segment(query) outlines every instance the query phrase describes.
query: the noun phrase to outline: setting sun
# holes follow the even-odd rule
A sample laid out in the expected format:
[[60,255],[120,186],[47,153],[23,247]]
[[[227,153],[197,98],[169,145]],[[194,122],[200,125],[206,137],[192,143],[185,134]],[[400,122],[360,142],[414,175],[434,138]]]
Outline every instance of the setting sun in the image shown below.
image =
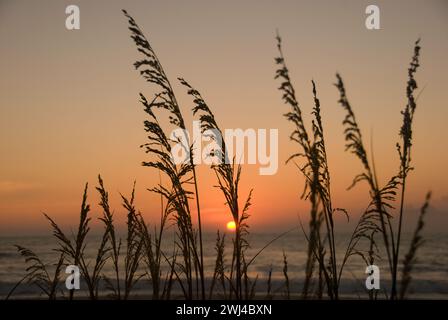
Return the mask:
[[227,229],[231,231],[234,231],[236,229],[236,225],[234,221],[229,221],[226,226],[227,226]]

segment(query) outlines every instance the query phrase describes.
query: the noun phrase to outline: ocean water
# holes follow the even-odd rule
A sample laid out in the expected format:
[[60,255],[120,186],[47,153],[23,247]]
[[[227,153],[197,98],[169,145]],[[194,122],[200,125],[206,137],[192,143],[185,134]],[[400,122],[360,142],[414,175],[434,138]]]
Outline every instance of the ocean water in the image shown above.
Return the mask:
[[[256,298],[266,298],[267,279],[269,272],[272,268],[272,292],[275,298],[281,299],[284,295],[285,289],[285,280],[283,272],[283,253],[287,256],[288,275],[292,294],[298,296],[302,289],[306,259],[306,242],[303,236],[297,232],[291,232],[272,243],[258,255],[249,269],[249,276],[256,281]],[[414,267],[408,298],[431,299],[448,299],[448,234],[430,234],[425,236],[425,244],[419,249],[417,262]],[[37,236],[35,237],[0,237],[0,299],[5,298],[14,285],[24,277],[26,265],[24,260],[13,245],[17,244],[33,250],[46,264],[51,265],[57,262],[58,253],[53,250],[58,247],[51,236]],[[366,265],[360,257],[354,256],[347,264],[342,275],[340,291],[342,297],[353,299],[364,299],[368,297],[365,289]],[[204,262],[208,279],[212,278],[216,256],[214,248],[216,235],[211,233],[204,235]],[[250,259],[262,248],[279,234],[253,234],[249,236],[250,247],[245,255]],[[24,283],[17,288],[12,298],[44,298],[37,287]],[[144,298],[150,298],[151,287],[148,277],[144,276],[138,283],[133,291],[133,297]],[[390,278],[388,271],[387,261],[383,259],[376,262],[380,269],[381,289],[388,288]],[[338,261],[342,259],[350,234],[338,234],[336,238]],[[90,235],[86,249],[86,257],[93,259],[99,245],[100,237]],[[165,235],[163,249],[169,254],[173,249],[173,235]],[[231,241],[232,234],[227,234],[226,261],[230,265],[232,248]],[[410,235],[405,234],[401,251],[402,258],[409,248]],[[103,270],[104,275],[112,276],[112,266],[108,262]],[[76,295],[82,297],[84,293],[81,282],[81,293]],[[138,273],[145,273],[143,266]],[[105,290],[102,295],[108,295]],[[120,261],[123,265],[124,258]],[[64,273],[61,280],[65,279]],[[172,298],[177,298],[175,293]]]

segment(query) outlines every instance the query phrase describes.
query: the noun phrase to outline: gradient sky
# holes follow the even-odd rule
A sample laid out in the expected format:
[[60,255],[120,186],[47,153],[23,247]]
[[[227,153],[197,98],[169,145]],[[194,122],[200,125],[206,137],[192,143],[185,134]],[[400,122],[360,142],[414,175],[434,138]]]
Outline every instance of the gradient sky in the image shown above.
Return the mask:
[[[298,214],[307,219],[306,202],[298,199],[305,180],[292,165],[284,165],[284,161],[298,149],[288,138],[292,127],[282,116],[289,108],[282,103],[278,83],[274,79],[275,29],[281,33],[288,66],[307,120],[312,109],[311,78],[316,81],[322,108],[335,206],[347,208],[354,222],[369,200],[365,185],[346,192],[352,178],[363,169],[355,157],[344,151],[342,120],[345,115],[337,103],[338,94],[334,85],[336,71],[341,73],[368,146],[372,136],[379,179],[384,182],[397,171],[399,164],[395,147],[402,118],[400,112],[405,104],[405,85],[414,42],[418,37],[422,37],[421,66],[416,77],[420,88],[426,87],[418,101],[414,128],[413,171],[410,177],[407,200],[408,221],[415,221],[416,209],[422,204],[426,192],[432,189],[434,198],[428,224],[432,231],[446,231],[448,224],[448,159],[446,122],[448,118],[448,3],[444,1],[111,1],[0,1],[0,234],[37,233],[49,229],[40,212],[48,213],[64,226],[76,225],[84,183],[89,181],[93,217],[99,216],[98,198],[94,190],[97,174],[101,173],[108,188],[118,222],[125,220],[118,192],[128,194],[135,178],[137,182],[137,205],[151,223],[159,220],[159,198],[145,190],[158,183],[158,173],[139,164],[148,158],[139,146],[146,141],[142,123],[145,115],[137,99],[140,91],[149,96],[155,91],[133,69],[132,64],[139,56],[127,30],[127,22],[120,10],[125,8],[134,17],[152,44],[174,86],[187,122],[191,123],[191,100],[175,79],[181,75],[202,92],[223,128],[278,128],[280,133],[279,170],[275,176],[258,176],[258,165],[243,165],[241,199],[254,187],[251,224],[255,230],[280,230],[297,221]],[[209,230],[222,229],[231,216],[225,208],[222,194],[214,188],[215,178],[208,166],[199,166],[199,179],[204,224]],[[69,31],[65,28],[65,6],[77,3],[81,12],[81,30]],[[365,7],[370,4],[379,5],[381,12],[381,30],[370,31],[365,28]],[[338,229],[348,228],[344,217],[338,217]]]

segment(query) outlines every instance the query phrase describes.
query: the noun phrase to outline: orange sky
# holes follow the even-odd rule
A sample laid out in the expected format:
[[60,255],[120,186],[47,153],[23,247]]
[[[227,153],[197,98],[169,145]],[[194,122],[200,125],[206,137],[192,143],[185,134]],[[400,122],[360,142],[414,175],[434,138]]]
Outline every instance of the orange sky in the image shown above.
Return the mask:
[[[138,101],[139,91],[149,96],[154,92],[133,69],[132,64],[138,57],[120,9],[125,8],[137,21],[151,42],[172,81],[187,122],[191,123],[191,100],[175,79],[181,75],[202,92],[223,128],[279,128],[279,172],[273,176],[258,176],[258,165],[243,165],[241,198],[245,199],[250,188],[254,188],[251,224],[255,230],[283,229],[296,222],[298,213],[306,217],[306,203],[298,198],[305,179],[291,166],[283,163],[297,147],[287,139],[292,128],[282,116],[289,108],[282,103],[274,78],[275,29],[281,32],[288,66],[307,120],[312,107],[311,78],[316,81],[321,102],[329,157],[335,206],[347,208],[354,221],[367,203],[368,195],[363,185],[349,192],[345,190],[362,167],[352,155],[344,152],[342,120],[345,115],[337,103],[338,93],[333,85],[336,71],[341,73],[367,143],[373,134],[376,167],[383,182],[397,171],[399,165],[395,147],[401,122],[400,111],[405,103],[405,83],[414,41],[422,37],[421,67],[417,74],[417,81],[424,90],[418,101],[414,130],[413,171],[409,180],[408,208],[419,208],[428,189],[434,193],[432,216],[428,224],[431,230],[445,231],[448,225],[448,193],[446,186],[448,155],[446,140],[448,54],[448,4],[443,1],[374,1],[381,9],[381,31],[368,31],[364,26],[365,8],[372,1],[147,1],[0,1],[0,200],[0,234],[35,233],[48,228],[40,212],[46,212],[64,225],[76,223],[84,182],[90,182],[90,199],[95,217],[99,215],[98,198],[94,192],[97,174],[101,173],[109,190],[118,221],[123,221],[119,192],[129,194],[134,179],[137,179],[137,205],[149,221],[158,221],[159,199],[145,190],[158,182],[158,172],[139,165],[147,156],[138,146],[146,141],[142,123],[145,115]],[[224,209],[222,193],[212,187],[217,183],[209,167],[200,166],[198,173],[204,223],[208,229],[224,228],[231,215]],[[76,31],[65,30],[65,7],[70,4],[78,4],[81,12],[81,29]],[[341,229],[346,228],[345,218],[340,217]]]

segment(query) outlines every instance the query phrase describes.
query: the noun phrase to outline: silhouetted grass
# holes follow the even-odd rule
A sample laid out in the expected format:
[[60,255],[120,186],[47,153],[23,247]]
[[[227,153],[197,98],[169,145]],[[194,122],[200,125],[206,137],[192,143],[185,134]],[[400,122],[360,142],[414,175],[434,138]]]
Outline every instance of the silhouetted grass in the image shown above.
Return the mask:
[[408,289],[410,283],[412,278],[411,274],[417,259],[417,250],[423,245],[424,241],[422,236],[422,232],[424,225],[424,218],[427,212],[431,195],[428,191],[424,204],[421,209],[417,225],[412,238],[410,248],[403,261],[403,266],[401,284],[399,299],[405,299]]
[[[403,216],[406,178],[410,170],[410,158],[412,143],[412,122],[416,106],[414,92],[417,86],[414,76],[419,64],[419,55],[420,51],[419,40],[415,43],[414,53],[408,73],[409,78],[406,90],[408,102],[402,113],[404,120],[399,134],[403,141],[401,145],[397,143],[400,163],[399,173],[391,178],[384,187],[379,186],[374,163],[369,160],[360,129],[352,107],[348,99],[342,78],[338,73],[336,86],[340,95],[339,103],[347,113],[343,122],[346,145],[346,150],[352,152],[361,161],[364,171],[355,177],[349,190],[361,181],[366,181],[370,188],[371,201],[357,224],[351,237],[341,264],[338,270],[334,240],[334,229],[333,214],[337,211],[347,212],[343,209],[333,209],[331,202],[329,168],[326,155],[320,104],[316,94],[316,87],[313,80],[312,85],[314,101],[312,128],[313,136],[307,132],[300,107],[285,62],[281,45],[281,39],[277,34],[277,45],[280,55],[274,60],[278,66],[275,77],[282,80],[279,90],[283,93],[282,99],[293,109],[284,115],[295,127],[290,138],[299,145],[302,151],[292,155],[288,160],[297,159],[296,165],[305,177],[306,183],[302,198],[308,199],[311,204],[309,229],[308,233],[304,230],[308,244],[307,261],[305,271],[305,280],[302,295],[307,298],[310,288],[316,260],[319,267],[319,287],[317,297],[322,291],[322,279],[324,279],[329,299],[338,299],[338,291],[343,269],[350,257],[357,255],[364,259],[367,265],[373,264],[378,255],[378,248],[374,236],[377,232],[382,235],[392,279],[390,298],[396,299],[397,273]],[[394,208],[393,204],[396,200],[397,190],[401,185],[401,196],[398,227],[395,231],[392,222]],[[325,263],[326,249],[321,234],[321,225],[325,220],[326,232],[324,239],[328,239],[328,248],[329,256],[328,263]],[[362,239],[367,239],[369,243],[369,252],[363,252],[358,245]],[[419,222],[419,228],[424,226]],[[405,260],[409,266],[409,259]]]
[[48,296],[48,300],[55,300],[57,292],[60,276],[62,266],[64,262],[64,254],[61,253],[58,261],[56,267],[53,278],[50,276],[50,272],[47,265],[42,262],[41,260],[32,250],[16,245],[19,254],[25,259],[25,263],[29,265],[26,269],[26,274],[11,290],[5,299],[8,300],[21,283],[27,283],[35,286],[39,288],[41,292]]
[[[294,129],[289,138],[298,144],[302,150],[290,156],[287,162],[295,160],[295,164],[304,176],[306,181],[304,190],[301,197],[310,201],[311,207],[310,213],[309,232],[306,237],[308,244],[307,261],[305,271],[305,282],[302,293],[304,300],[308,297],[314,272],[315,261],[319,263],[319,277],[324,276],[329,297],[333,299],[338,299],[338,283],[336,265],[336,251],[334,241],[334,229],[333,214],[340,209],[333,209],[330,188],[330,176],[326,152],[322,121],[320,113],[321,109],[314,81],[312,81],[313,98],[314,102],[312,128],[312,134],[308,134],[303,118],[301,108],[295,94],[295,90],[292,84],[282,51],[281,38],[277,34],[277,46],[280,56],[274,59],[278,67],[275,78],[282,80],[279,90],[283,93],[282,100],[291,107],[291,111],[285,114],[286,119],[294,124]],[[323,223],[326,229],[327,246],[321,235],[321,227]],[[326,252],[330,252],[327,259]]]
[[215,119],[214,115],[202,97],[200,93],[183,79],[179,77],[179,81],[187,88],[187,93],[192,96],[195,106],[193,109],[193,115],[199,114],[201,126],[201,130],[203,134],[210,130],[218,133],[218,137],[214,137],[214,139],[219,139],[218,144],[220,148],[213,150],[209,156],[214,156],[218,159],[217,163],[212,165],[212,168],[215,172],[218,183],[218,187],[222,192],[236,226],[234,244],[234,250],[231,267],[230,278],[232,281],[235,272],[235,285],[231,283],[235,297],[239,300],[243,298],[243,286],[242,281],[244,276],[245,282],[245,297],[247,298],[249,289],[247,275],[247,266],[245,263],[244,254],[248,244],[246,238],[248,231],[248,226],[246,222],[249,217],[248,211],[251,204],[252,189],[241,211],[238,199],[239,197],[239,184],[241,176],[241,165],[236,165],[234,158],[231,163],[228,157],[229,152],[226,147],[223,134]]
[[[170,82],[160,62],[151,46],[133,18],[123,9],[124,14],[128,19],[131,36],[135,43],[139,52],[143,55],[143,59],[136,61],[134,66],[147,81],[155,85],[159,90],[150,103],[141,92],[140,94],[141,100],[150,119],[145,121],[145,129],[148,134],[149,142],[143,145],[147,153],[156,157],[156,161],[143,162],[143,165],[157,169],[164,173],[169,177],[172,185],[168,188],[161,185],[151,190],[164,196],[167,202],[170,212],[174,213],[177,221],[179,241],[177,243],[183,256],[184,263],[181,267],[181,271],[185,275],[187,287],[187,299],[193,299],[193,274],[199,272],[201,285],[201,298],[205,300],[202,233],[199,198],[195,168],[193,161],[193,151],[190,145],[185,146],[189,154],[189,162],[178,165],[174,162],[171,156],[171,142],[167,137],[153,109],[158,108],[164,109],[169,112],[169,123],[185,130],[185,122]],[[192,225],[189,198],[193,193],[187,190],[186,185],[193,180],[198,218],[199,244],[199,251],[196,242],[196,233]]]
[[[412,139],[412,125],[416,104],[414,92],[417,87],[417,83],[414,76],[419,66],[420,40],[417,40],[414,47],[414,52],[408,72],[408,80],[406,90],[406,94],[408,101],[402,113],[403,117],[403,123],[399,133],[403,144],[397,143],[400,164],[399,173],[391,178],[384,187],[380,187],[373,162],[369,162],[362,139],[361,133],[351,106],[347,98],[343,81],[338,73],[336,85],[340,93],[340,104],[346,110],[347,114],[343,123],[345,127],[345,135],[347,143],[346,148],[357,156],[361,161],[364,167],[364,172],[356,176],[351,187],[362,181],[366,181],[370,188],[372,201],[362,219],[362,225],[360,229],[355,230],[355,237],[364,236],[364,231],[369,231],[373,234],[377,232],[382,235],[391,274],[391,282],[390,299],[397,299],[397,275],[402,228],[404,213],[404,204],[406,180],[410,170]],[[400,208],[398,214],[399,221],[396,230],[392,223],[393,213],[397,192],[401,188]],[[374,242],[373,236],[369,240]]]
[[[153,300],[178,298],[178,290],[184,299],[256,299],[258,276],[249,278],[249,267],[267,246],[290,231],[283,233],[265,245],[251,258],[247,258],[249,227],[247,222],[252,199],[252,189],[244,203],[240,204],[241,165],[229,158],[222,132],[213,113],[199,92],[183,79],[178,79],[193,99],[192,115],[199,117],[202,133],[212,129],[218,133],[220,147],[212,151],[210,156],[218,160],[212,167],[230,215],[236,226],[230,265],[226,259],[225,236],[217,233],[215,248],[216,258],[209,286],[206,288],[200,204],[192,144],[183,145],[189,156],[187,161],[181,164],[175,163],[171,154],[172,145],[181,141],[170,139],[157,109],[164,109],[168,114],[168,123],[177,128],[186,129],[182,112],[169,80],[154,50],[135,21],[127,12],[123,11],[128,20],[131,36],[142,58],[133,64],[141,76],[157,90],[152,99],[148,99],[140,92],[140,101],[148,118],[144,122],[144,129],[147,134],[147,142],[142,145],[149,158],[143,165],[154,169],[167,177],[168,183],[161,182],[148,190],[161,196],[160,221],[147,223],[135,206],[135,181],[129,198],[121,195],[122,206],[126,212],[126,233],[123,243],[115,224],[115,215],[109,204],[109,196],[103,180],[99,175],[96,190],[100,196],[101,222],[104,228],[99,246],[93,259],[86,258],[87,237],[90,231],[90,206],[87,202],[88,184],[84,188],[77,232],[71,237],[67,236],[54,220],[45,214],[51,226],[59,257],[52,275],[47,264],[34,252],[21,246],[16,247],[26,263],[25,275],[11,291],[7,299],[24,283],[35,286],[50,299],[75,299],[75,291],[71,290],[68,297],[58,293],[61,270],[66,264],[78,265],[88,290],[88,298],[94,300],[100,298],[100,284],[103,279],[111,299],[130,299],[137,282],[146,276],[150,279]],[[372,156],[368,156],[361,131],[341,77],[338,73],[336,86],[340,96],[338,101],[345,113],[343,124],[347,150],[355,155],[362,163],[362,172],[354,178],[350,189],[360,182],[368,182],[370,200],[354,229],[341,260],[337,261],[336,254],[334,213],[340,212],[348,216],[346,210],[334,207],[331,194],[330,171],[327,156],[321,105],[317,93],[316,83],[311,81],[313,101],[311,131],[307,130],[303,115],[283,54],[281,38],[276,35],[279,56],[275,60],[277,67],[275,78],[281,81],[279,89],[283,100],[291,109],[284,116],[294,126],[290,138],[300,149],[286,161],[293,162],[305,179],[305,185],[301,198],[310,202],[309,228],[302,227],[307,243],[307,258],[305,266],[304,284],[300,292],[293,292],[292,280],[288,274],[288,261],[285,251],[282,260],[284,283],[276,290],[272,288],[272,265],[268,273],[266,299],[273,299],[279,290],[283,299],[292,299],[299,296],[303,299],[338,299],[343,270],[353,256],[358,256],[369,266],[381,259],[380,246],[384,247],[392,281],[391,289],[385,293],[386,298],[402,299],[406,297],[417,252],[422,243],[422,232],[430,198],[428,193],[408,252],[403,259],[401,286],[397,289],[397,273],[399,268],[401,236],[406,214],[405,205],[406,179],[411,170],[412,126],[417,103],[413,93],[417,88],[415,74],[419,65],[420,46],[417,40],[409,70],[406,90],[407,104],[402,112],[403,120],[399,135],[402,141],[397,144],[400,165],[397,175],[392,176],[384,186],[380,186]],[[176,231],[172,252],[165,252],[162,245],[169,221],[173,221]],[[194,226],[191,217],[191,201],[196,204],[198,223]],[[103,272],[106,265],[112,268],[114,277],[108,278]],[[379,291],[369,291],[368,299],[377,299]],[[398,214],[393,206],[399,191],[400,195]],[[398,224],[395,229],[392,220],[398,215]],[[382,237],[381,245],[376,239],[377,234]],[[365,250],[360,244],[365,241],[368,245]]]

